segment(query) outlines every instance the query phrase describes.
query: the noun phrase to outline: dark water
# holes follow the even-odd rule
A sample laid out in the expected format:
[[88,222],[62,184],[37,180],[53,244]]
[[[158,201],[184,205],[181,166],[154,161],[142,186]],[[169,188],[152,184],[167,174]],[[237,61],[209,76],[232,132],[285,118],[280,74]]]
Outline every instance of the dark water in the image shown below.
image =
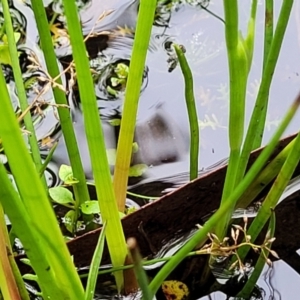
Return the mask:
[[[138,113],[135,140],[139,146],[139,151],[133,156],[133,164],[143,163],[149,167],[142,177],[131,179],[132,184],[143,184],[146,195],[148,185],[157,181],[159,191],[187,181],[189,143],[189,133],[182,75],[178,67],[169,73],[170,61],[174,55],[169,43],[174,42],[185,45],[187,58],[193,72],[196,98],[201,135],[200,168],[207,168],[211,165],[228,156],[227,124],[228,120],[228,76],[223,23],[202,9],[199,4],[207,5],[207,1],[180,2],[172,6],[160,5],[153,29],[146,63]],[[129,65],[139,1],[133,0],[120,1],[116,0],[102,1],[78,1],[84,36],[93,32],[99,34],[87,40],[87,47],[90,57],[90,64],[95,73],[94,80],[98,106],[108,149],[112,150],[116,148],[118,128],[112,125],[110,121],[121,118],[124,90],[121,86],[115,95],[109,92],[110,80],[118,63]],[[60,183],[56,175],[61,164],[69,164],[64,141],[61,134],[52,92],[47,88],[46,81],[45,63],[39,45],[39,38],[29,1],[16,1],[11,3],[15,29],[20,35],[18,46],[21,53],[20,60],[26,85],[29,103],[35,103],[31,110],[34,120],[42,154],[46,156],[55,141],[60,141],[47,171],[48,184],[52,187]],[[272,84],[264,143],[268,141],[286,110],[293,100],[300,87],[300,0],[296,0]],[[300,280],[287,265],[280,261],[266,278],[262,277],[259,284],[265,291],[264,299],[297,299],[294,288]],[[65,23],[60,2],[44,1],[50,19],[53,18],[58,30],[54,38],[58,62],[62,70],[67,66],[71,59],[71,50],[67,36],[63,30]],[[263,14],[263,2],[259,1],[258,12],[257,41],[247,94],[247,121],[250,117],[261,75],[261,53],[263,38],[262,26]],[[87,179],[93,179],[84,130],[79,97],[74,89],[68,97],[77,137]],[[10,90],[13,105],[17,114],[19,107],[11,67],[5,65],[6,80]],[[248,17],[250,1],[243,1],[240,17],[242,31],[246,29],[245,21]],[[222,18],[222,0],[214,0],[209,5],[209,9]],[[292,133],[298,130],[299,113],[286,133]],[[70,77],[68,73],[63,78],[63,87],[68,87]],[[278,16],[281,1],[275,1],[275,15]],[[215,294],[209,299],[226,299],[221,295]],[[29,57],[34,57],[34,70],[28,67],[33,64]],[[107,14],[100,22],[96,22],[102,14]],[[128,28],[125,32],[119,28]]]

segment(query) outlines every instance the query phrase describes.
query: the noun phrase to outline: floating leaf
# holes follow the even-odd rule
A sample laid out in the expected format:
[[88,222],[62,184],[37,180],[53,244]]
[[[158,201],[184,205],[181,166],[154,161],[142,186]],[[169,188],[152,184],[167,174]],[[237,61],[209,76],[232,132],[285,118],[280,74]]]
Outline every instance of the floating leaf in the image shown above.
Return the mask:
[[183,300],[188,298],[189,292],[187,285],[182,282],[174,280],[169,280],[171,281],[167,281],[163,282],[162,286],[162,290],[167,300]]
[[49,192],[50,196],[54,202],[61,204],[73,203],[74,201],[72,193],[67,189],[63,187],[59,186],[58,187],[54,187],[49,189]]
[[72,169],[70,166],[63,164],[60,166],[59,173],[59,178],[66,184],[72,185],[73,184],[78,183],[78,181],[75,177],[74,179]]
[[137,164],[135,165],[131,167],[130,166],[129,173],[129,177],[140,177],[147,169],[149,167],[145,164]]
[[84,202],[81,206],[81,209],[82,213],[87,214],[95,214],[100,212],[99,205],[98,201],[94,200],[90,201],[88,201]]

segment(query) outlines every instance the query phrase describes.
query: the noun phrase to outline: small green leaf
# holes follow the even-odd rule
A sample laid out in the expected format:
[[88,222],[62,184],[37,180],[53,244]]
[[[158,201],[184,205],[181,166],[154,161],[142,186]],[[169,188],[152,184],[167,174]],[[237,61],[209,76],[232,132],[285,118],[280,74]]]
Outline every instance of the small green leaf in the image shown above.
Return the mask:
[[61,186],[57,186],[59,187],[54,187],[49,189],[49,192],[50,196],[54,202],[61,204],[65,204],[74,202],[73,196],[71,192],[67,189]]
[[121,122],[121,119],[112,119],[107,122],[109,122],[111,126],[120,126]]
[[9,49],[7,44],[4,44],[0,45],[0,61],[2,64],[6,64],[11,65],[11,58],[9,53]]
[[38,278],[37,275],[31,274],[25,274],[21,277],[23,277],[23,279],[33,281],[38,282]]
[[134,142],[132,146],[132,153],[137,153],[139,149],[138,143],[136,142]]
[[95,214],[100,212],[98,201],[94,200],[90,201],[88,201],[84,202],[81,206],[81,209],[82,213],[87,214]]
[[75,211],[73,210],[71,210],[67,212],[64,217],[63,222],[66,228],[69,232],[73,233],[74,221],[75,215]]
[[115,165],[116,159],[116,149],[106,149],[107,157],[109,165]]
[[59,177],[65,184],[69,184],[70,185],[78,183],[78,181],[75,177],[74,179],[72,169],[70,166],[62,164],[60,167],[59,172]]
[[25,264],[29,266],[32,266],[30,260],[27,258],[21,258],[20,261]]
[[128,77],[129,71],[129,67],[125,64],[123,63],[119,63],[115,69],[115,71],[118,77],[124,79]]
[[129,177],[137,177],[141,176],[147,169],[149,167],[145,164],[137,164],[135,165],[131,167],[130,166],[129,173]]

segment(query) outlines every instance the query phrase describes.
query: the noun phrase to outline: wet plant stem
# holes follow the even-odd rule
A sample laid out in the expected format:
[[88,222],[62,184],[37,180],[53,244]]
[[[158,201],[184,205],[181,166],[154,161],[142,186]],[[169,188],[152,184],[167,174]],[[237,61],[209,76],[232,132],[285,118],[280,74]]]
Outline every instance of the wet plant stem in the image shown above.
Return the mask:
[[197,113],[194,94],[193,79],[192,73],[182,49],[179,45],[174,44],[174,48],[183,74],[185,85],[185,97],[187,108],[189,121],[190,131],[190,180],[196,179],[198,176],[198,168],[199,146],[199,129]]
[[270,50],[271,44],[272,44],[273,34],[273,23],[274,15],[273,10],[274,0],[265,0],[265,16],[264,45],[263,67],[264,70]]
[[[51,35],[49,30],[49,26],[44,6],[42,0],[36,0],[31,2],[41,41],[41,47],[43,51],[48,72],[51,78],[57,78],[57,81],[51,83],[56,104],[65,106],[68,104],[66,98],[65,92],[58,87],[62,85],[62,81],[59,75],[60,74],[55,54],[53,47]],[[83,168],[72,122],[69,109],[58,106],[58,113],[61,127],[64,137],[68,154],[74,177],[79,181],[74,187],[74,191],[75,199],[78,205],[88,200],[89,200],[89,195],[85,180],[85,174]]]
[[[82,105],[84,125],[95,183],[97,196],[101,213],[102,220],[107,223],[106,228],[106,238],[112,263],[115,266],[123,265],[127,254],[127,249],[114,192],[111,177],[106,151],[105,142],[97,105],[97,101],[94,90],[94,85],[90,69],[88,57],[87,55],[76,5],[74,1],[64,0],[65,12],[75,64],[80,97]],[[118,272],[114,274],[116,281],[118,293],[122,290],[124,281],[122,272]]]
[[132,146],[133,142],[136,119],[138,104],[144,71],[145,62],[153,23],[157,0],[144,0],[140,2],[134,41],[129,69],[129,73],[126,87],[125,98],[118,142],[113,184],[119,211],[124,212],[125,208],[126,194],[129,171],[132,153]]
[[142,258],[139,251],[136,240],[133,238],[131,238],[127,240],[127,242],[128,248],[131,255],[131,257],[134,263],[134,271],[140,288],[141,288],[143,296],[143,300],[152,300],[153,298],[151,294],[151,292],[148,286],[149,285],[147,275],[144,269],[143,268],[142,262]]
[[[287,185],[295,169],[298,164],[300,159],[299,155],[300,151],[300,134],[298,134],[295,140],[295,142],[288,156],[277,177],[264,201],[257,215],[249,228],[248,233],[251,237],[254,242],[258,235],[261,231],[272,214],[272,213],[276,206],[279,199]],[[238,253],[241,259],[244,259],[249,250],[247,247],[245,249],[241,249]]]
[[[249,69],[249,56],[248,52],[252,50],[247,48],[251,41],[250,38],[247,45],[239,32],[238,25],[238,4],[236,0],[224,0],[225,24],[225,32],[229,70],[230,90],[229,132],[230,156],[222,195],[221,206],[226,202],[236,185],[237,184],[236,177],[238,170],[241,146],[243,137],[244,125],[245,103],[247,80]],[[235,203],[232,203],[230,208],[217,225],[216,230],[217,236],[222,240],[226,233],[227,229]]]
[[244,176],[247,164],[251,151],[259,147],[260,147],[263,135],[269,96],[269,91],[271,83],[280,51],[285,32],[289,18],[293,3],[293,0],[287,0],[282,2],[282,6],[274,35],[271,44],[263,71],[262,78],[257,97],[255,106],[250,121],[242,151],[238,169],[237,180],[238,182]]
[[[5,219],[4,211],[2,206],[0,202],[0,226],[4,236],[4,238],[6,254],[8,258],[13,275],[15,281],[22,300],[30,300],[30,298],[25,287],[25,285],[23,279],[13,255],[13,250],[11,245],[8,231]],[[4,256],[0,255],[1,259]],[[1,279],[0,282],[2,282]]]
[[277,176],[285,161],[290,151],[294,144],[295,140],[293,140],[263,169],[251,184],[249,188],[245,192],[240,199],[237,204],[237,208],[246,208],[273,179]]
[[89,276],[88,274],[88,279],[85,292],[85,299],[83,300],[90,300],[94,299],[94,294],[95,292],[98,275],[98,271],[101,261],[103,253],[105,239],[106,227],[106,223],[104,223],[95,249],[90,267]]
[[[16,119],[11,103],[2,69],[0,67],[0,75],[1,103],[0,118],[2,121],[0,128],[0,135],[2,139],[5,153],[18,188],[19,196],[7,176],[4,165],[0,163],[0,175],[1,181],[0,200],[4,209],[8,216],[17,235],[20,239],[37,275],[41,281],[41,288],[46,298],[50,297],[54,299],[65,299],[67,296],[73,299],[82,299],[83,295],[83,289],[59,228],[52,208],[49,202],[47,194],[41,182],[38,172],[33,164],[19,129],[19,125]],[[26,170],[26,176],[24,176],[24,170]]]
[[2,294],[5,299],[17,299],[15,300],[21,299],[16,281],[16,277],[13,271],[9,257],[12,257],[11,247],[8,245],[9,241],[6,224],[5,223],[4,213],[1,203],[0,205],[0,255],[1,259],[0,264],[0,289]]
[[[17,48],[17,41],[15,41],[14,31],[12,25],[11,14],[9,10],[8,0],[2,0],[2,5],[3,9],[5,30],[8,38],[8,43],[11,61],[17,92],[20,105],[22,112],[26,111],[28,107],[27,97],[22,77],[22,73],[20,67],[19,60],[19,56]],[[37,139],[35,132],[34,126],[29,112],[24,115],[24,122],[26,130],[30,132],[27,137],[29,143],[33,161],[38,171],[42,168],[42,164]],[[41,177],[45,188],[47,188],[46,180],[44,174]]]

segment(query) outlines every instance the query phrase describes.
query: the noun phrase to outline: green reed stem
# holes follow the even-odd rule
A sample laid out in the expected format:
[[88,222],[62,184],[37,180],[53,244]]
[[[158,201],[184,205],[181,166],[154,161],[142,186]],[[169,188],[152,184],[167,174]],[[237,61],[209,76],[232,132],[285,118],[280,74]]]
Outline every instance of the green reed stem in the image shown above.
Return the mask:
[[[18,268],[17,264],[13,255],[13,252],[11,244],[7,227],[5,220],[5,217],[3,208],[1,204],[1,199],[0,201],[0,226],[4,232],[4,236],[6,248],[6,254],[8,257],[13,274],[15,280],[22,300],[30,300],[29,296],[25,287],[25,285],[21,274]],[[1,258],[3,256],[1,255],[0,255]]]
[[278,174],[284,163],[290,151],[294,144],[295,140],[293,140],[264,168],[254,180],[249,187],[242,196],[238,202],[237,207],[242,208],[246,208],[260,193]]
[[4,213],[1,203],[0,206],[0,262],[0,289],[2,296],[6,299],[21,299],[18,288],[14,273],[11,264],[11,260],[9,259],[12,255],[11,248],[8,243],[9,243],[7,228],[5,221]]
[[275,0],[265,0],[265,22],[264,41],[264,48],[263,65],[263,69],[264,69],[266,64],[272,42],[273,36],[273,17],[274,19],[273,12],[273,1]]
[[185,96],[188,114],[189,119],[190,131],[190,181],[198,177],[198,168],[199,146],[199,129],[197,113],[194,94],[193,82],[193,78],[192,73],[182,49],[180,46],[174,44],[174,48],[184,77],[185,85]]
[[129,73],[126,88],[125,100],[123,109],[122,118],[118,143],[114,176],[114,188],[119,211],[124,212],[125,206],[126,194],[130,163],[131,162],[132,146],[134,135],[138,103],[144,70],[145,63],[148,47],[156,6],[156,0],[142,0],[140,3],[133,47],[129,69]]
[[58,142],[55,142],[49,152],[41,167],[41,169],[39,171],[40,177],[43,174],[52,158],[55,150],[57,148]]
[[[85,180],[85,176],[76,139],[69,110],[65,108],[59,107],[58,108],[59,119],[66,144],[67,151],[74,176],[79,182],[74,187],[75,200],[76,200],[78,206],[85,201],[89,200],[89,195]],[[52,78],[57,78],[55,83],[61,86],[62,82],[59,75],[60,74],[55,54],[53,47],[51,35],[49,30],[49,26],[44,6],[42,0],[36,0],[31,2],[32,7],[35,17],[40,38],[41,45],[44,55],[48,72]],[[61,105],[67,105],[67,102],[65,92],[56,86],[52,86],[56,104]]]
[[132,259],[134,263],[134,270],[140,289],[142,290],[143,300],[152,300],[153,298],[151,292],[149,288],[149,284],[147,275],[144,269],[143,270],[142,258],[139,251],[136,240],[133,238],[131,238],[127,240],[127,242],[128,248],[130,252]]
[[293,2],[293,0],[282,1],[282,6],[275,32],[269,51],[268,57],[263,70],[262,79],[258,94],[247,132],[240,159],[239,170],[237,176],[238,182],[243,177],[245,172],[250,153],[254,149],[260,147],[263,135],[266,114],[268,103],[269,91],[279,54],[289,17]]
[[[245,103],[247,79],[250,66],[249,56],[253,49],[247,49],[247,45],[241,36],[238,29],[238,4],[236,0],[232,1],[224,0],[225,26],[225,32],[229,69],[230,91],[229,131],[230,156],[222,195],[221,205],[223,205],[227,200],[235,187],[236,183],[236,177],[238,170],[241,146],[243,137],[244,125]],[[231,208],[220,221],[216,228],[216,233],[221,240],[226,233],[227,229],[235,203],[232,203]],[[248,33],[248,44],[252,44],[250,36]]]
[[0,130],[0,134],[8,161],[19,191],[21,199],[18,196],[7,176],[4,167],[0,164],[1,177],[0,200],[8,216],[12,223],[14,229],[21,241],[29,258],[33,260],[32,264],[37,275],[42,283],[42,288],[46,295],[54,299],[65,299],[67,296],[73,299],[82,299],[83,295],[83,289],[58,226],[57,221],[45,190],[41,182],[37,171],[33,164],[27,149],[14,113],[6,86],[4,75],[1,66],[0,68],[1,109],[0,114],[1,123]]
[[105,238],[106,227],[106,223],[104,223],[95,249],[90,267],[89,276],[88,274],[88,279],[85,292],[85,300],[90,300],[94,299],[94,295],[96,287],[98,275],[98,271],[101,261],[103,253]]
[[[127,248],[116,202],[111,178],[110,169],[107,157],[103,132],[99,115],[96,98],[94,90],[94,85],[90,70],[89,62],[86,51],[80,25],[76,4],[73,1],[63,0],[65,12],[76,69],[80,97],[82,105],[84,118],[84,123],[87,140],[92,166],[98,200],[102,218],[104,222],[107,222],[106,237],[111,259],[114,266],[118,266],[123,265],[127,254]],[[123,276],[122,272],[114,273],[117,285],[119,293],[123,286]]]
[[[294,144],[285,162],[276,179],[264,201],[258,213],[247,232],[251,237],[254,242],[258,235],[259,234],[270,217],[272,213],[276,206],[279,199],[287,185],[295,169],[298,164],[300,159],[299,155],[300,151],[300,134],[298,134]],[[250,248],[246,247],[237,252],[242,260],[244,259]]]
[[[28,107],[27,97],[24,85],[23,83],[22,74],[19,63],[19,57],[16,45],[12,23],[11,16],[9,9],[8,0],[2,0],[5,30],[8,38],[8,43],[11,60],[14,77],[18,96],[19,101],[22,112],[26,111]],[[25,113],[24,118],[25,127],[30,133],[28,139],[30,147],[33,160],[37,169],[40,170],[42,165],[41,160],[40,153],[37,140],[33,123],[31,118],[30,113]],[[42,175],[43,184],[47,187],[46,179]]]
[[[245,285],[242,290],[238,293],[237,297],[241,297],[243,299],[251,299],[251,294],[257,282],[266,263],[266,259],[270,252],[266,248],[262,249],[253,271],[250,277],[247,281]],[[272,212],[269,224],[267,233],[268,235],[268,239],[270,239],[274,237],[275,232],[276,220],[275,214],[276,213]],[[271,248],[271,245],[267,246]]]

